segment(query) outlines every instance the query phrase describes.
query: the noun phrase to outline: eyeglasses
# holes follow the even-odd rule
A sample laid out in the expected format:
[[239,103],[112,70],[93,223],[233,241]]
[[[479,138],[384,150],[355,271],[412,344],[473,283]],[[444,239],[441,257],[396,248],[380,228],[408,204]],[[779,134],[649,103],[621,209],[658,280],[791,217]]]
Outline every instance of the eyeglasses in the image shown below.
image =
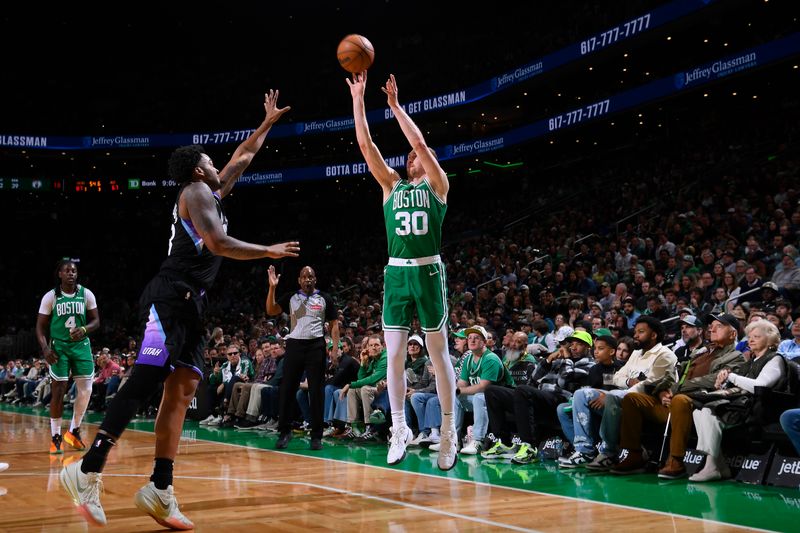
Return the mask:
[[238,351],[235,351],[231,352],[227,352],[228,355],[235,355],[241,353]]

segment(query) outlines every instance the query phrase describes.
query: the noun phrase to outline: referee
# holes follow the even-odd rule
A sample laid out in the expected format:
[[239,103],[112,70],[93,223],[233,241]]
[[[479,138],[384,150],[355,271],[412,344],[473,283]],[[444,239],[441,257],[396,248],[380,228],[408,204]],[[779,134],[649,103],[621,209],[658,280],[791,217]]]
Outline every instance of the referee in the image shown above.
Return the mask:
[[283,376],[280,389],[280,399],[277,449],[285,449],[292,437],[291,426],[291,417],[298,387],[304,370],[307,378],[311,416],[311,450],[322,450],[324,395],[324,384],[326,365],[326,347],[324,337],[324,324],[328,322],[334,350],[338,350],[340,335],[336,308],[330,296],[317,290],[315,271],[309,266],[303,267],[298,278],[300,290],[282,297],[279,304],[275,298],[275,291],[281,275],[276,275],[274,266],[268,268],[269,288],[266,304],[267,315],[280,315],[285,309],[290,315],[290,332],[286,339]]

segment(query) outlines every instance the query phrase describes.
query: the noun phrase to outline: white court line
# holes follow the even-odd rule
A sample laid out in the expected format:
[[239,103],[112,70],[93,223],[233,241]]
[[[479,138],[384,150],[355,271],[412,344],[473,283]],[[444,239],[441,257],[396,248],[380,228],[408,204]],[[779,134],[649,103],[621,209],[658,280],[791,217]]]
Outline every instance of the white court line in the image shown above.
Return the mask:
[[[205,441],[201,443],[187,444],[180,443],[179,446],[181,448],[207,446],[214,444],[217,444],[212,441]],[[149,449],[153,450],[155,447],[155,445],[151,445],[149,446],[141,446],[131,448],[134,450],[144,450]]]
[[[760,531],[768,533],[775,533],[771,530],[710,519],[685,515],[609,502],[548,493],[529,489],[499,485],[454,477],[447,475],[439,475],[396,469],[368,464],[357,463],[343,460],[297,454],[278,450],[274,450],[224,442],[220,442],[199,438],[193,440],[252,450],[259,450],[264,452],[288,455],[292,457],[301,457],[316,460],[336,462],[348,465],[385,470],[396,473],[402,473],[427,477],[439,480],[445,480],[471,484],[497,489],[502,489],[556,498],[561,498],[580,503],[590,503],[634,511],[651,513],[669,517],[674,521],[676,517],[694,521],[703,522],[754,531]],[[37,415],[0,410],[2,412],[37,418],[45,418]],[[135,429],[126,429],[126,431],[134,431],[153,435],[155,432]],[[85,422],[90,425],[99,425],[89,423]]]
[[[259,484],[290,485],[317,489],[336,493],[348,496],[378,501],[382,503],[409,508],[415,510],[441,515],[451,518],[474,522],[493,527],[528,533],[541,533],[537,530],[521,527],[472,516],[442,510],[369,494],[314,483],[256,479],[245,478],[192,476],[174,476],[175,479],[180,479],[210,481],[254,483]],[[49,477],[50,473],[14,472],[14,476]],[[150,477],[146,474],[104,474],[103,477]]]

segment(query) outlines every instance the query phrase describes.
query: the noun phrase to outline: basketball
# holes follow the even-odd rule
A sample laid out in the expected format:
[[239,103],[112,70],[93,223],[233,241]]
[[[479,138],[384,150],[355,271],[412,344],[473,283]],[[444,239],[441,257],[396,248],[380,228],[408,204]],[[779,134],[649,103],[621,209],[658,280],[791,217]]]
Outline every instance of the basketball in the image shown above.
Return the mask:
[[351,34],[344,37],[340,42],[337,49],[337,57],[340,65],[349,72],[354,73],[360,72],[366,70],[372,65],[374,58],[374,49],[370,41],[363,36],[355,34]]

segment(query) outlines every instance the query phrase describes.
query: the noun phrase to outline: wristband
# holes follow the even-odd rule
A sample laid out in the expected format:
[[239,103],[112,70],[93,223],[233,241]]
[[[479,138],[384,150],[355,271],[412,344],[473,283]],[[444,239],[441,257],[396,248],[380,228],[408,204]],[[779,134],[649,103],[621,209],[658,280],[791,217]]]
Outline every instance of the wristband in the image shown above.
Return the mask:
[[84,335],[85,337],[88,333],[88,331],[86,327],[85,326],[81,326],[80,329],[83,330]]

